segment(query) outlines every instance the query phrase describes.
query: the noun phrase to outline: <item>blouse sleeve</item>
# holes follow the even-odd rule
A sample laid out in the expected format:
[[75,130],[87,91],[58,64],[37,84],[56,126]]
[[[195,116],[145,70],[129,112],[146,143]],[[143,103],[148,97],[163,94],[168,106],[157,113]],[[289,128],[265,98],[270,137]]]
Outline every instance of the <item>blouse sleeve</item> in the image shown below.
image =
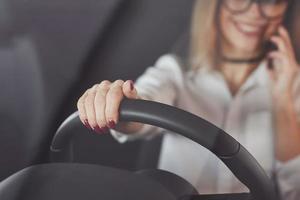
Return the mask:
[[[164,55],[158,59],[154,66],[147,68],[145,72],[136,80],[135,84],[138,94],[141,98],[153,101],[164,103],[170,105],[174,105],[174,103],[179,85],[182,84],[182,71],[180,66],[176,59],[173,55]],[[149,139],[158,134],[162,133],[162,129],[157,127],[145,124],[142,129],[138,132],[130,135],[124,134],[113,129],[110,130],[113,137],[118,141],[122,143],[128,141],[134,140],[142,138],[145,139]]]
[[277,166],[276,168],[279,186],[281,195],[283,200],[298,200],[300,196],[300,155],[295,158],[285,163],[277,162]]
[[[295,200],[300,198],[300,155],[297,156],[297,157],[284,163],[278,162],[277,161],[277,166],[276,170],[277,172],[278,182],[280,187],[282,198],[284,200]],[[294,90],[295,109],[298,117],[298,121],[300,125],[300,73],[299,73],[297,78],[296,79]]]

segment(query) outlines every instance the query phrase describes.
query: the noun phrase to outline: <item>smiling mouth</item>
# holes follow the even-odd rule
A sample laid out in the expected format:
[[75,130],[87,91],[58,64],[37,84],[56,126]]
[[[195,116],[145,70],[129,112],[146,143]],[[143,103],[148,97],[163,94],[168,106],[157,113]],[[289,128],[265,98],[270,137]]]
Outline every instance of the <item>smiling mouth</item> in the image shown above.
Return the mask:
[[249,37],[257,37],[261,36],[265,29],[265,26],[263,25],[251,24],[242,22],[238,22],[234,21],[234,24],[237,30],[241,33]]

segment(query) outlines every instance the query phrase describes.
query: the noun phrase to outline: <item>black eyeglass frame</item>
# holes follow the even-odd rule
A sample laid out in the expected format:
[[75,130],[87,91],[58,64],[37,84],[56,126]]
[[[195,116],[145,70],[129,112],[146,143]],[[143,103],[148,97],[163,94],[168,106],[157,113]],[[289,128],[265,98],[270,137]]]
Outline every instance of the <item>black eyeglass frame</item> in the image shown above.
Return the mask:
[[[231,9],[226,2],[226,0],[220,0],[222,5],[231,13],[235,15],[236,14],[240,14],[245,12],[249,10],[251,7],[253,3],[257,3],[259,6],[259,10],[262,16],[267,19],[270,20],[275,20],[279,18],[283,17],[285,12],[283,14],[276,16],[267,16],[264,12],[261,5],[263,3],[267,3],[260,0],[252,0],[248,1],[251,2],[243,9],[238,11],[236,10]],[[290,3],[291,5],[292,0],[282,0],[282,2],[286,2],[287,4],[287,9],[289,6]]]

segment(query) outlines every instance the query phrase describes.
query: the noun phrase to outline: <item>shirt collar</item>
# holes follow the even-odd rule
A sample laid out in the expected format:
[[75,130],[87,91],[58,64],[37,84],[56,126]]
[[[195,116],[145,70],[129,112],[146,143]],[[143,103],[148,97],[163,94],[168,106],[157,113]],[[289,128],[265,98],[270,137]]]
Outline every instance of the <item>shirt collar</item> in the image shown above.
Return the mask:
[[[259,87],[263,87],[268,85],[269,79],[267,68],[267,60],[263,60],[259,65],[250,75],[240,89],[239,93],[240,92],[244,93],[255,88]],[[209,69],[204,67],[199,69],[198,73],[205,76],[209,76],[209,80],[211,78],[216,81],[225,83],[226,84],[224,77],[219,71]]]
[[242,91],[247,91],[252,89],[253,88],[267,86],[269,81],[269,77],[267,69],[267,60],[263,60],[259,65],[248,78],[247,80],[241,88]]

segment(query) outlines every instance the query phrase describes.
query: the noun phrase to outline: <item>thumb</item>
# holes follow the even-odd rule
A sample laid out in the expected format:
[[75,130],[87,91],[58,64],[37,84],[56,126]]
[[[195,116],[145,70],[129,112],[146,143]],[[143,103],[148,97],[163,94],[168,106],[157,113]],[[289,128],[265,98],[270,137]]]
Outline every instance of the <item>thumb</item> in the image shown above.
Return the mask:
[[126,80],[128,81],[124,82],[123,86],[122,90],[123,88],[123,93],[127,98],[132,99],[138,99],[138,96],[136,88],[134,86],[134,82],[131,80]]

